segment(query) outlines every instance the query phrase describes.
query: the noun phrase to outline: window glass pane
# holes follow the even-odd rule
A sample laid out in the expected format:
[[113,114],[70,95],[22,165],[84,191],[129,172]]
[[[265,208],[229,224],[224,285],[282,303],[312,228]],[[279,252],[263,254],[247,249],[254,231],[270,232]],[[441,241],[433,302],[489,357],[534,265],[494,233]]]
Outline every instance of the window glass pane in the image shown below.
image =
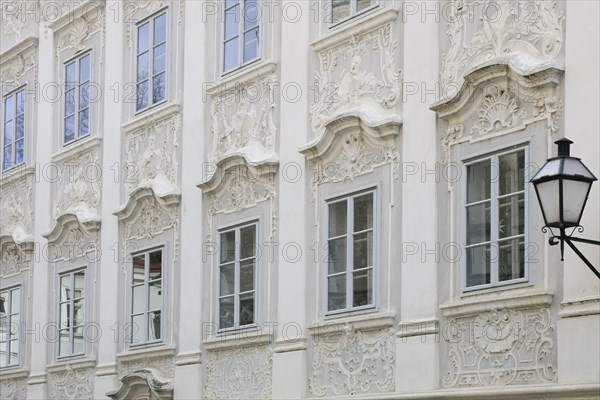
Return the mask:
[[467,166],[467,178],[468,176],[467,184],[468,188],[467,193],[467,202],[470,203],[491,198],[490,197],[490,176],[491,172],[490,159]]
[[16,102],[17,108],[16,113],[17,115],[24,114],[25,112],[25,93],[23,89],[20,89],[16,94]]
[[[0,320],[0,342],[6,342],[8,339],[9,334],[8,319],[7,317],[1,317]],[[4,313],[0,313],[0,315],[4,315]]]
[[80,59],[80,78],[79,82],[82,83],[86,82],[90,80],[90,57],[91,56],[87,55]]
[[78,327],[74,328],[74,334],[73,353],[76,354],[80,354],[84,352],[84,340],[83,333],[84,329],[83,325]]
[[139,255],[132,258],[133,272],[133,279],[132,281],[134,285],[139,284],[144,282],[145,278],[145,255]]
[[240,1],[238,0],[225,0],[225,8],[229,8],[235,4],[236,4]]
[[11,95],[5,99],[4,110],[4,121],[6,121],[12,119],[15,115],[15,96]]
[[230,9],[225,11],[225,40],[232,38],[234,36],[238,35],[240,17],[239,12],[240,8],[238,4]]
[[478,246],[466,249],[467,254],[467,286],[470,287],[490,283],[490,245]]
[[8,292],[0,292],[0,317],[1,317],[10,312],[9,307],[9,296]]
[[336,276],[328,278],[328,310],[330,311],[342,309],[346,308],[346,274]]
[[18,365],[19,363],[19,358],[20,348],[18,339],[15,339],[10,342],[9,346],[11,355],[9,363],[11,365]]
[[235,38],[225,43],[224,54],[224,71],[227,71],[238,66],[238,44],[239,38]]
[[148,78],[149,74],[149,53],[147,52],[138,56],[137,61],[138,59],[137,68],[137,81],[139,82]]
[[12,164],[12,148],[13,147],[9,146],[4,148],[3,159],[3,169],[11,168]]
[[9,358],[8,355],[8,342],[0,342],[0,367],[2,367],[8,365]]
[[240,296],[240,312],[239,316],[240,320],[240,326],[246,325],[254,323],[254,293],[249,293]]
[[148,288],[149,292],[149,310],[158,310],[162,309],[162,285],[161,281],[155,281],[150,283]]
[[347,239],[344,237],[337,239],[329,240],[327,249],[328,253],[328,274],[333,274],[345,271],[346,269],[346,245]]
[[354,269],[364,268],[373,266],[373,235],[372,231],[370,232],[365,232],[360,234],[354,235],[353,257],[354,259]]
[[25,119],[24,115],[18,115],[15,120],[16,124],[15,139],[19,139],[24,137],[24,129]]
[[89,83],[85,83],[80,86],[79,91],[80,89],[79,102],[79,107],[80,109],[87,108],[89,105],[90,89],[90,85]]
[[234,274],[235,268],[235,264],[228,264],[220,267],[220,296],[230,295],[234,293],[235,285]]
[[244,63],[257,58],[258,56],[259,32],[258,28],[252,30],[245,33],[244,36]]
[[134,286],[132,289],[132,306],[133,314],[137,314],[146,311],[145,290],[144,284],[139,286]]
[[163,14],[155,18],[154,23],[154,45],[156,45],[165,41],[166,39],[166,14]]
[[147,107],[148,107],[148,89],[149,91],[148,81],[144,81],[137,85],[137,94],[136,109],[139,110],[143,109]]
[[258,24],[260,16],[260,9],[257,3],[257,0],[245,0],[244,25],[244,30],[247,30]]
[[467,244],[473,244],[485,242],[490,240],[491,213],[489,201],[484,203],[467,207]]
[[517,238],[512,240],[502,241],[499,242],[499,281],[504,281],[521,278],[525,277],[524,243],[523,238]]
[[66,301],[70,300],[72,296],[71,283],[71,276],[69,275],[65,275],[60,278],[61,285],[60,283],[61,291],[61,301]]
[[230,262],[235,260],[235,231],[231,231],[220,234],[221,242],[220,246],[221,250],[221,254],[220,261],[221,263]]
[[161,44],[154,49],[153,74],[157,74],[164,71],[165,69],[165,60],[166,44]]
[[12,120],[4,124],[4,145],[11,144],[14,137],[13,133],[14,133],[15,120]]
[[373,2],[372,0],[357,0],[357,11],[359,12],[365,9],[370,7]]
[[227,297],[229,298],[220,299],[220,323],[219,328],[222,329],[229,328],[234,326],[234,297]]
[[254,279],[254,261],[250,260],[251,261],[242,262],[240,265],[240,292],[253,291],[255,286]]
[[17,165],[23,163],[24,159],[24,140],[22,139],[17,141],[15,145],[16,149],[15,153],[15,164]]
[[373,228],[373,194],[369,192],[369,194],[355,198],[354,201],[354,232],[362,231],[363,230]]
[[74,320],[73,325],[76,326],[82,326],[84,323],[85,312],[84,305],[84,299],[79,299],[81,300],[75,300],[73,303],[74,311]]
[[514,192],[524,190],[524,154],[523,150],[518,152],[505,155],[499,157],[500,170],[499,191],[500,195],[508,194]]
[[353,274],[353,306],[356,307],[368,305],[373,304],[373,269],[369,269],[364,271],[355,271]]
[[75,285],[75,289],[74,298],[79,298],[84,297],[85,293],[84,294],[85,286],[85,274],[83,271],[79,271],[74,274]]
[[347,234],[347,202],[345,201],[334,203],[329,205],[329,237],[334,237]]
[[153,78],[153,103],[156,103],[165,99],[165,73],[161,73]]
[[252,257],[256,256],[256,245],[257,247],[256,238],[256,225],[245,227],[240,229],[240,233],[241,247],[240,246],[241,254],[241,259]]
[[74,139],[75,135],[75,117],[71,116],[65,119],[65,142],[68,142]]
[[65,67],[65,90],[69,90],[73,88],[74,88],[77,83],[76,70],[76,63],[72,62]]
[[148,334],[149,336],[147,340],[152,341],[161,339],[161,313],[159,310],[154,312],[150,312],[148,318]]
[[61,330],[62,329],[69,328],[71,325],[70,304],[69,302],[60,304],[60,311],[59,309],[60,315],[60,321],[59,321]]
[[66,356],[71,354],[70,332],[69,330],[61,330],[59,333],[59,356]]
[[141,53],[148,50],[149,48],[149,26],[150,28],[149,22],[142,25],[138,28],[138,53]]
[[139,344],[145,342],[145,333],[146,327],[144,323],[144,314],[139,315],[132,316],[132,324],[129,330],[130,335],[132,344]]
[[350,8],[350,0],[332,0],[332,8],[331,10],[332,16],[331,20],[333,24],[350,16],[351,9]]
[[66,93],[65,94],[65,116],[68,116],[74,114],[75,110],[75,90],[71,90]]
[[11,291],[11,300],[10,305],[11,311],[10,309],[11,314],[16,314],[20,313],[20,307],[21,299],[20,295],[21,295],[20,289],[15,289]]
[[149,280],[161,279],[162,275],[162,250],[158,250],[160,251],[155,251],[149,254]]
[[525,211],[525,204],[524,193],[520,194],[499,199],[499,217],[498,236],[501,238],[524,234],[525,224],[525,219],[524,215]]
[[85,136],[89,134],[89,109],[85,109],[79,113],[79,136],[81,137]]

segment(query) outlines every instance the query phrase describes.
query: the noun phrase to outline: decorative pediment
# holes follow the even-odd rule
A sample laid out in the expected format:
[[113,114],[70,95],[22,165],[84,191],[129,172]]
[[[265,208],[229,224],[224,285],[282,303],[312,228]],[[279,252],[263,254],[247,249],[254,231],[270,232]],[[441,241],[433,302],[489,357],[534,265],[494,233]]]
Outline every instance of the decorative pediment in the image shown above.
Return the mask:
[[117,400],[131,399],[134,400],[169,400],[173,399],[173,385],[172,380],[166,380],[158,377],[155,370],[151,368],[143,368],[130,373],[126,375],[122,378],[119,388],[111,392],[105,394],[112,399]]
[[100,227],[100,221],[90,221],[86,223],[82,223],[75,214],[64,214],[59,217],[52,231],[42,235],[49,241],[48,254],[49,260],[53,262],[62,261],[72,261],[83,256],[89,259],[96,259],[96,253],[99,249],[98,234]]
[[[37,50],[38,40],[32,37],[28,37],[6,51],[0,55],[0,80],[3,86],[10,88],[10,90],[15,89],[19,86],[25,83],[25,77],[28,71],[33,70],[35,75],[37,68]],[[13,5],[18,4],[13,1]]]
[[0,208],[2,211],[0,214],[0,235],[5,235],[10,236],[15,243],[19,244],[33,241],[33,185],[34,169],[17,170],[11,175],[0,180]]
[[15,243],[11,236],[0,236],[0,276],[5,277],[17,274],[24,270],[30,269],[33,265],[33,260],[32,256],[34,247],[33,242],[27,242],[20,244]]
[[55,400],[90,400],[94,399],[94,373],[93,368],[74,368],[69,364],[66,369],[62,371],[53,372],[48,374],[48,383],[50,399]]
[[57,44],[57,54],[66,49],[71,48],[76,52],[83,50],[86,47],[85,42],[94,34],[103,28],[104,17],[98,17],[91,19],[82,16],[71,21],[64,30],[58,35]]

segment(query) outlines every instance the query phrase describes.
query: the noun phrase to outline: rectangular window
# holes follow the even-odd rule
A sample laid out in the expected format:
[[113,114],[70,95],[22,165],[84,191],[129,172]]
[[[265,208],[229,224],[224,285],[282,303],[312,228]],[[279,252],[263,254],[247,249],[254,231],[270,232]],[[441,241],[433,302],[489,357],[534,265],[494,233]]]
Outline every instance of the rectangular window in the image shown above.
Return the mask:
[[245,65],[260,58],[260,19],[261,11],[259,8],[258,0],[225,0],[223,39],[223,72],[228,72]]
[[85,324],[85,269],[60,275],[59,282],[59,310],[60,336],[58,353],[59,357],[65,357],[84,354],[85,350],[83,333]]
[[379,0],[330,0],[330,8],[331,16],[330,21],[332,25],[335,25],[373,8],[379,4]]
[[374,305],[374,242],[375,230],[374,207],[374,192],[367,192],[353,195],[340,200],[333,201],[328,204],[327,279],[327,311],[333,311],[350,310]]
[[7,170],[24,162],[25,140],[25,114],[26,110],[25,91],[25,86],[10,94],[4,98],[3,138],[3,146],[2,169]]
[[517,151],[496,155],[470,163],[467,167],[466,220],[466,288],[492,286],[525,278],[525,233],[526,229],[525,218],[525,149]]
[[256,291],[257,259],[256,255],[257,241],[257,224],[252,224],[227,230],[220,233],[219,291],[219,329],[231,329],[256,324]]
[[131,317],[130,321],[131,325],[131,344],[136,345],[162,341],[163,288],[163,249],[157,249],[134,255],[132,258],[131,309]]
[[136,111],[142,111],[166,99],[166,78],[167,56],[167,14],[164,12],[145,21],[137,26],[136,77]]
[[5,367],[18,366],[20,362],[20,339],[19,334],[21,330],[21,290],[19,286],[14,288],[0,291],[0,368]]
[[67,144],[90,134],[90,102],[89,98],[90,94],[91,66],[91,55],[88,53],[66,64],[65,69],[65,98],[64,121],[64,144]]

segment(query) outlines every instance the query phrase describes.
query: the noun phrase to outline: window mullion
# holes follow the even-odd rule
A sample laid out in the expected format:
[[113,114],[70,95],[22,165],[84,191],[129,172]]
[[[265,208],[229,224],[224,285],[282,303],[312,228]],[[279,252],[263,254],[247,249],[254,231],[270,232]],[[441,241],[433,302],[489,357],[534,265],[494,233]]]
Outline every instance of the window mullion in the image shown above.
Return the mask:
[[240,317],[239,313],[240,297],[240,264],[241,232],[240,228],[235,228],[235,243],[234,266],[234,328],[239,326]]
[[346,260],[346,266],[347,276],[346,287],[347,293],[346,304],[346,308],[352,308],[353,286],[353,281],[352,283],[353,275],[353,229],[354,201],[354,197],[347,199],[347,237]]
[[237,67],[243,66],[244,62],[244,42],[245,38],[244,31],[245,9],[245,0],[240,0],[239,5],[240,3],[240,18],[238,30],[238,37],[239,41],[238,50],[238,63]]
[[144,255],[145,259],[145,267],[144,290],[145,302],[144,307],[144,340],[146,344],[149,340],[149,333],[148,329],[149,317],[149,281],[149,257],[150,253],[146,252]]
[[[490,205],[491,209],[490,240],[491,238],[490,255],[490,262],[491,284],[497,284],[499,279],[499,243],[498,239],[499,223],[499,215],[498,184],[500,177],[498,171],[498,176],[494,179],[490,179],[491,191],[491,200]],[[499,167],[499,159],[497,155],[492,157],[491,164]]]

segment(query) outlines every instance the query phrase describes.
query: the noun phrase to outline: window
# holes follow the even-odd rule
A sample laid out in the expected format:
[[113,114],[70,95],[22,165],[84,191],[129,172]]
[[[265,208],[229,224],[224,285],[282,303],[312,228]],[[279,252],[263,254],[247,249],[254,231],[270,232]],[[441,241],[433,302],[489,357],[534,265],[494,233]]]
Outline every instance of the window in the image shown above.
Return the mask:
[[256,277],[257,259],[256,255],[257,241],[257,224],[252,224],[220,232],[219,294],[219,329],[229,329],[251,325],[256,323]]
[[526,200],[525,185],[525,149],[497,155],[475,161],[467,166],[466,221],[466,287],[471,288],[497,285],[525,278],[525,204]]
[[379,2],[379,0],[331,0],[331,24],[337,24],[375,7]]
[[10,94],[4,98],[3,149],[3,170],[7,170],[24,162],[25,120],[26,103],[25,96],[25,86]]
[[132,296],[131,315],[131,344],[136,345],[160,341],[162,337],[163,286],[163,249],[149,251],[132,256],[133,271],[132,272],[132,288],[131,292]]
[[166,99],[166,77],[167,17],[166,12],[149,19],[139,25],[137,29],[137,63],[136,86],[136,111],[142,111]]
[[327,308],[328,312],[347,310],[374,306],[374,239],[375,232],[374,209],[374,192],[363,193],[332,201],[328,203],[327,280]]
[[0,291],[0,368],[14,366],[18,366],[20,362],[19,332],[21,331],[20,321],[21,306],[21,292],[20,287]]
[[90,134],[90,102],[89,98],[90,92],[91,60],[91,55],[88,53],[66,64],[65,69],[65,98],[64,121],[64,145],[73,141],[86,136]]
[[223,72],[227,72],[245,65],[260,58],[259,36],[260,34],[260,13],[258,0],[225,0],[224,23]]
[[85,297],[86,293],[85,282],[85,269],[60,275],[59,282],[59,308],[60,336],[58,353],[59,357],[64,357],[84,354],[85,350],[84,341],[85,311]]

